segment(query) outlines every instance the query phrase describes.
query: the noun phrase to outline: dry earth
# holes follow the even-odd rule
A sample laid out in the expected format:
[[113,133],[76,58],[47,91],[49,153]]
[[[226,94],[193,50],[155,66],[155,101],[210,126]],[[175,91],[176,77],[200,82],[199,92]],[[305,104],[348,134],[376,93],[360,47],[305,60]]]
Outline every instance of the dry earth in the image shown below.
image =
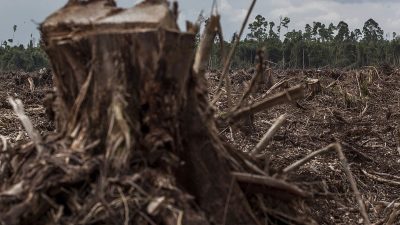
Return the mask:
[[[392,207],[387,208],[382,206],[382,202],[395,202],[399,200],[400,188],[400,157],[399,144],[400,74],[398,70],[367,68],[357,71],[274,71],[272,75],[274,83],[283,82],[287,86],[293,86],[297,84],[304,84],[308,78],[318,79],[322,88],[321,92],[314,95],[309,90],[306,98],[292,105],[279,106],[265,112],[255,115],[254,127],[246,134],[225,127],[221,128],[222,133],[231,144],[244,151],[252,150],[278,116],[287,113],[289,120],[280,130],[266,150],[267,169],[271,175],[309,154],[336,141],[340,142],[347,157],[366,205],[371,221],[377,222],[387,217],[392,211]],[[357,224],[362,222],[357,203],[337,156],[333,152],[328,154],[319,156],[288,176],[288,180],[314,193],[314,198],[310,199],[308,203],[311,207],[312,213],[319,224]],[[237,100],[246,88],[246,83],[252,77],[244,70],[231,73],[232,81],[233,97]],[[215,92],[218,81],[219,73],[213,72],[208,74],[211,88],[211,94]],[[217,103],[217,114],[226,111],[226,98]],[[254,95],[253,99],[258,99],[269,89],[267,88],[259,93]],[[282,88],[277,88],[271,94],[282,91]],[[376,178],[382,178],[389,181],[381,182]],[[363,171],[375,176],[367,176]]]
[[[336,141],[341,143],[367,207],[370,219],[376,223],[392,213],[393,207],[382,206],[386,203],[398,201],[400,190],[400,155],[399,148],[400,90],[400,72],[396,70],[366,68],[358,71],[318,71],[314,70],[300,71],[274,71],[272,75],[274,83],[279,82],[283,85],[272,91],[271,95],[283,90],[283,88],[306,82],[308,78],[318,79],[321,85],[321,92],[313,94],[309,90],[306,98],[295,104],[280,106],[255,115],[254,125],[246,133],[227,127],[221,127],[221,136],[235,147],[246,152],[252,149],[269,128],[276,118],[286,113],[289,121],[283,126],[265,151],[266,169],[271,175],[309,154]],[[356,224],[362,222],[356,201],[336,155],[332,153],[319,156],[296,171],[289,174],[287,180],[314,194],[314,197],[305,202],[311,207],[311,214],[319,224]],[[43,99],[52,90],[50,74],[28,73],[0,73],[0,135],[6,137],[9,144],[14,145],[27,141],[27,136],[7,101],[8,96],[22,99],[27,114],[43,136],[55,129],[46,115]],[[234,99],[236,103],[246,87],[252,76],[243,69],[231,73]],[[218,83],[219,72],[208,72],[208,78],[210,85],[210,95],[212,98]],[[224,96],[217,104],[216,115],[227,110],[226,100]],[[266,89],[252,96],[253,102],[261,98]],[[30,77],[34,83],[33,91],[28,81]]]

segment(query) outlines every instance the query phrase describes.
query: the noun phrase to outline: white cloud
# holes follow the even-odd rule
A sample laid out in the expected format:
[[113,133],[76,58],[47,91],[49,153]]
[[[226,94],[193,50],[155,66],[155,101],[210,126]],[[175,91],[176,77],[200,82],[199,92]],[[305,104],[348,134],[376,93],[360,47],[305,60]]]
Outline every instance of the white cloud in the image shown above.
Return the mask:
[[220,5],[219,3],[220,9],[220,13],[222,17],[226,16],[230,22],[236,23],[241,22],[243,21],[246,16],[247,12],[247,10],[243,8],[234,8],[230,3],[228,0],[220,0]]

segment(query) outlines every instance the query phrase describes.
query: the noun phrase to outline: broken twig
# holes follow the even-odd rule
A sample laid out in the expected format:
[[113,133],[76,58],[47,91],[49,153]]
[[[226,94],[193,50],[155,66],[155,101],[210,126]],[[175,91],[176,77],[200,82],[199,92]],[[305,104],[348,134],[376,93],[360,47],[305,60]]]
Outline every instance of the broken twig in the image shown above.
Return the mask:
[[281,115],[274,123],[263,137],[256,146],[250,153],[251,156],[255,156],[261,153],[270,142],[271,141],[273,137],[282,125],[286,122],[287,118],[287,115],[285,114],[283,115]]
[[371,179],[384,183],[390,184],[393,185],[400,186],[400,182],[399,181],[395,181],[383,178],[376,175],[373,175],[369,173],[365,170],[362,170],[363,174],[370,178]]
[[354,177],[350,169],[347,159],[344,154],[341,145],[338,143],[335,144],[335,149],[338,155],[342,165],[343,169],[345,172],[347,176],[349,182],[354,193],[354,194],[359,206],[359,210],[363,219],[364,224],[366,225],[370,225],[371,223],[367,214],[365,206],[358,188]]
[[337,144],[335,143],[327,146],[326,147],[319,150],[313,152],[308,155],[302,159],[297,161],[289,166],[282,170],[282,174],[286,174],[296,169],[305,164],[313,159],[317,156],[323,154],[332,150],[335,150],[335,148]]
[[212,101],[213,106],[218,100],[221,95],[223,80],[226,80],[226,78],[233,56],[243,34],[245,28],[248,22],[248,20],[257,0],[253,0],[248,11],[246,16],[242,24],[241,29],[239,33],[239,35],[237,35],[234,43],[225,62],[223,70],[221,75],[220,78],[217,90],[215,97]]
[[195,60],[193,67],[193,71],[198,75],[202,76],[204,75],[207,68],[208,62],[210,55],[213,43],[217,33],[220,16],[218,15],[212,15],[210,19],[210,21],[207,25],[203,34],[202,40],[200,42],[198,49],[196,53]]
[[11,106],[12,106],[15,113],[17,115],[26,131],[27,131],[28,135],[35,145],[39,156],[43,152],[42,141],[42,139],[39,133],[35,130],[31,121],[25,113],[24,107],[22,101],[19,99],[14,99],[11,97],[9,97],[8,100]]
[[266,176],[249,174],[247,173],[243,173],[233,172],[232,175],[240,182],[249,183],[267,186],[267,187],[274,188],[281,190],[284,190],[289,193],[305,198],[310,196],[310,194],[302,190],[296,186],[288,183],[284,181],[274,178]]
[[257,66],[257,72],[255,76],[253,76],[248,87],[242,96],[237,105],[236,108],[237,109],[243,106],[244,102],[254,90],[254,88],[255,90],[258,82],[259,82],[260,78],[264,73],[263,59],[261,50],[260,49],[258,53],[259,55],[260,61],[258,65]]
[[231,122],[239,120],[247,115],[257,113],[280,104],[289,103],[301,98],[304,96],[304,90],[303,86],[299,85],[300,86],[297,86],[277,94],[269,98],[265,99],[246,107],[241,108],[231,113],[227,114],[227,117],[230,118]]

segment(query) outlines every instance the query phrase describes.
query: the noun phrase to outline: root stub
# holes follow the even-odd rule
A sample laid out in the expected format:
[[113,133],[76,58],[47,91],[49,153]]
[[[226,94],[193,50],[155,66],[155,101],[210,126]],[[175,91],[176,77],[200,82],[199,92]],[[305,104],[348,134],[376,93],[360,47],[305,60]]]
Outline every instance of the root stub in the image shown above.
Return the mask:
[[241,158],[229,152],[217,135],[212,111],[209,106],[205,78],[193,72],[195,34],[179,32],[176,23],[176,8],[171,9],[165,1],[146,1],[130,9],[118,9],[111,0],[95,0],[91,1],[71,1],[63,8],[46,19],[41,28],[45,49],[51,59],[57,91],[54,109],[58,133],[44,138],[40,154],[33,144],[22,146],[10,153],[11,163],[7,165],[8,174],[2,174],[0,188],[0,221],[6,225],[29,224],[184,224],[192,225],[223,224],[259,224],[256,211],[248,204],[249,195],[243,191],[231,173],[234,167],[235,171],[247,173]]

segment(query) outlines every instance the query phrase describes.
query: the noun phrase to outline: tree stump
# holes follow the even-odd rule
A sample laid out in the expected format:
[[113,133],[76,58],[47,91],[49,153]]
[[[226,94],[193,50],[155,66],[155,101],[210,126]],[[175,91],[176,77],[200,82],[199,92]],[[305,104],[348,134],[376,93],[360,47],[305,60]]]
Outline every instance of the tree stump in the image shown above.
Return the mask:
[[322,91],[322,89],[319,79],[317,79],[307,78],[306,81],[307,86],[311,94],[311,96],[314,96],[318,94]]
[[177,8],[162,0],[148,0],[128,9],[118,8],[113,0],[70,0],[67,5],[47,18],[41,26],[44,47],[51,61],[56,91],[54,106],[57,134],[46,138],[43,154],[39,154],[33,145],[21,146],[18,153],[12,156],[11,174],[0,187],[0,199],[7,193],[14,197],[9,205],[0,200],[0,222],[7,225],[22,224],[132,224],[258,224],[241,189],[231,174],[231,157],[216,133],[212,108],[208,105],[206,79],[193,72],[192,65],[194,60],[195,34],[179,31],[177,24]]

